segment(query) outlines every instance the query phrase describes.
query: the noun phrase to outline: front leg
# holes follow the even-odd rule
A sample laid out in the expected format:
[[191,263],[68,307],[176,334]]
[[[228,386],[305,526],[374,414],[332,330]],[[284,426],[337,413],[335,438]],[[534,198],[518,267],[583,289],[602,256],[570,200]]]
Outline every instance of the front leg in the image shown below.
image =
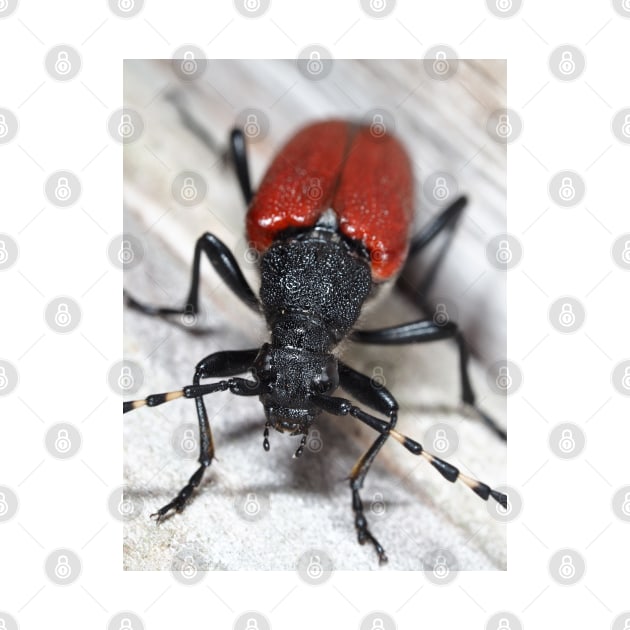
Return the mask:
[[[359,543],[363,545],[367,541],[371,542],[377,553],[381,564],[387,562],[387,556],[383,547],[370,531],[360,495],[360,491],[363,486],[365,478],[375,458],[389,437],[389,431],[396,427],[398,405],[391,393],[384,387],[375,386],[371,379],[339,361],[338,367],[339,371],[340,387],[359,401],[389,418],[389,422],[382,422],[388,427],[376,439],[370,447],[357,461],[353,467],[349,478],[352,496],[352,507],[355,517],[355,524]],[[363,412],[346,401],[330,398],[327,402],[332,400],[341,402],[336,402],[327,411],[340,415],[349,413],[357,417],[367,417]]]
[[[258,350],[254,350],[220,352],[214,353],[203,359],[196,367],[192,387],[182,389],[183,396],[190,397],[192,391],[195,402],[199,426],[200,446],[199,467],[173,500],[151,515],[159,523],[165,520],[171,511],[181,512],[190,498],[194,490],[201,482],[204,472],[210,465],[214,457],[214,445],[207,413],[203,399],[202,388],[208,388],[207,393],[227,390],[238,395],[258,395],[258,386],[256,382],[238,378],[234,378],[209,385],[200,386],[200,380],[204,378],[232,376],[247,371],[255,360]],[[155,397],[155,402],[152,406],[168,402],[167,397]],[[129,408],[135,408],[132,404]]]

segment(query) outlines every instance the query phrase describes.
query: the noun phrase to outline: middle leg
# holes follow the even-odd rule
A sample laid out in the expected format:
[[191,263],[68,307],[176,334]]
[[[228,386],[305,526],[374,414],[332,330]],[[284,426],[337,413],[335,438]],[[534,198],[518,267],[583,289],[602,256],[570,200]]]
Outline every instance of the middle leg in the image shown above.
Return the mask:
[[368,540],[372,543],[379,557],[381,563],[387,562],[387,556],[382,546],[369,530],[360,493],[366,476],[375,458],[389,437],[389,430],[396,428],[398,404],[390,392],[384,387],[375,385],[372,379],[344,364],[339,362],[339,375],[341,388],[359,401],[389,418],[388,430],[380,434],[371,446],[357,461],[353,467],[349,478],[352,495],[352,507],[355,517],[355,524],[359,543],[363,545]]
[[468,369],[469,353],[466,342],[457,325],[452,322],[447,322],[442,325],[437,324],[432,320],[426,319],[381,329],[369,330],[357,330],[352,333],[351,338],[354,342],[383,345],[398,345],[410,343],[421,343],[453,338],[457,344],[459,352],[459,367],[462,401],[474,409],[485,424],[505,442],[507,436],[505,430],[496,423],[490,416],[477,406],[475,394],[471,383]]

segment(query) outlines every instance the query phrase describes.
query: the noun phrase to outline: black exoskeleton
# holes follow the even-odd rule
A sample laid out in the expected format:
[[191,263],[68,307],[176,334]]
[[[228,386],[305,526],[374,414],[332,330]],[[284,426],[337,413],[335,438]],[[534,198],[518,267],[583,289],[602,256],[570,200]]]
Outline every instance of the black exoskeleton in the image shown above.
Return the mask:
[[372,290],[370,267],[363,253],[341,238],[336,231],[319,227],[292,235],[274,243],[262,256],[260,297],[263,311],[271,333],[271,343],[263,345],[254,364],[254,372],[265,392],[260,394],[269,425],[279,431],[306,435],[315,418],[322,410],[311,400],[314,394],[332,394],[339,385],[337,358],[330,352],[347,336],[359,317],[363,304]]
[[[477,406],[468,373],[468,352],[466,344],[456,325],[450,321],[438,323],[431,318],[375,330],[356,330],[355,326],[365,303],[377,288],[372,278],[369,255],[362,247],[338,233],[333,213],[325,213],[314,227],[282,233],[262,255],[260,261],[261,285],[259,300],[249,285],[231,251],[214,235],[206,232],[195,245],[190,291],[182,308],[149,306],[126,294],[127,305],[148,315],[165,317],[199,312],[200,259],[205,254],[220,277],[246,305],[266,318],[271,339],[260,348],[212,353],[197,364],[191,384],[178,391],[152,395],[142,400],[124,402],[123,411],[127,412],[142,406],[156,406],[178,398],[194,399],[199,423],[200,439],[199,467],[175,498],[152,515],[160,522],[174,512],[181,512],[214,458],[214,444],[203,396],[220,391],[227,391],[240,396],[259,396],[265,410],[263,446],[269,451],[269,429],[302,436],[295,457],[303,452],[309,430],[322,411],[339,416],[349,415],[366,424],[378,433],[374,442],[355,464],[349,477],[356,530],[360,544],[371,541],[382,563],[388,560],[384,549],[368,528],[359,491],[375,457],[390,436],[413,454],[422,456],[448,481],[460,480],[486,501],[490,496],[506,508],[507,496],[469,477],[447,462],[425,451],[422,445],[396,431],[398,405],[392,394],[380,383],[346,365],[332,352],[344,339],[360,343],[388,345],[429,342],[444,339],[454,339],[459,348],[459,369],[463,402],[474,409],[491,430],[505,440],[505,432]],[[452,232],[465,205],[465,198],[460,198],[443,211],[410,242],[410,252],[420,252],[440,232]],[[230,136],[230,151],[246,203],[251,201],[252,195],[243,134],[235,129]],[[339,387],[359,403],[385,417],[380,418],[365,411],[348,399],[332,395]],[[222,378],[212,383],[200,383],[209,378]],[[182,114],[182,120],[192,129],[189,120]],[[253,378],[236,377],[249,372]]]

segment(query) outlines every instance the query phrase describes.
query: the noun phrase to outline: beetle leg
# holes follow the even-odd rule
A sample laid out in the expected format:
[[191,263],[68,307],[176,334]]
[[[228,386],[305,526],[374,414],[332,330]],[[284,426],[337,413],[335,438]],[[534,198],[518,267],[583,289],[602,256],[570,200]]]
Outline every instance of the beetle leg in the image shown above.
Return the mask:
[[371,330],[355,330],[350,337],[354,342],[382,345],[398,345],[410,343],[421,343],[447,339],[454,339],[458,345],[460,378],[463,402],[473,408],[488,427],[503,440],[506,441],[506,431],[493,419],[476,405],[476,397],[470,381],[468,370],[469,351],[465,340],[457,325],[449,321],[440,326],[430,319],[424,319],[387,328]]
[[233,163],[245,203],[248,206],[253,196],[250,176],[244,132],[237,128],[233,128],[230,134],[229,156]]
[[[244,135],[240,129],[233,129],[230,134],[228,149],[224,154],[233,164],[245,202],[248,206],[253,195],[251,187],[249,170]],[[221,148],[216,140],[208,131],[189,111],[185,106],[179,93],[173,91],[167,97],[173,104],[179,114],[182,124],[190,131],[214,154],[222,153]]]
[[[349,478],[352,495],[352,506],[355,516],[355,523],[359,543],[363,544],[368,540],[372,543],[379,557],[380,564],[387,562],[387,556],[382,546],[369,530],[368,525],[359,491],[363,486],[365,478],[375,458],[388,438],[390,432],[396,426],[398,405],[391,393],[384,387],[376,385],[372,380],[343,363],[339,361],[338,366],[341,387],[359,401],[389,417],[389,422],[380,421],[387,429],[383,431],[370,447],[357,461],[353,467]],[[331,412],[343,411],[339,406]],[[359,408],[354,408],[356,413]]]
[[211,233],[206,233],[197,240],[195,247],[190,290],[185,304],[183,308],[159,307],[143,304],[128,294],[124,294],[127,304],[131,307],[148,315],[157,316],[165,316],[177,314],[197,314],[199,309],[199,291],[201,254],[204,253],[213,266],[215,270],[231,290],[249,307],[256,312],[260,313],[260,305],[258,299],[245,278],[234,256],[224,243]]
[[198,416],[200,443],[199,467],[174,499],[151,515],[159,523],[166,519],[171,510],[181,512],[195,489],[201,482],[205,469],[209,467],[214,457],[214,445],[203,396],[210,393],[227,390],[238,395],[260,395],[260,386],[258,382],[239,378],[232,378],[209,384],[200,385],[200,380],[205,378],[230,376],[247,371],[254,361],[258,350],[216,352],[198,362],[193,379],[193,385],[184,388],[179,392],[173,392],[166,394],[155,394],[143,400],[124,403],[124,412],[129,411],[145,404],[155,406],[180,397],[194,398]]
[[419,294],[423,300],[429,291],[441,264],[447,253],[459,220],[467,204],[466,196],[461,196],[452,203],[422,228],[420,232],[412,238],[410,245],[407,261],[425,248],[440,233],[445,232],[445,238],[435,258],[427,269],[423,278],[417,287],[412,290],[402,280],[398,283],[403,292],[412,293],[415,299]]

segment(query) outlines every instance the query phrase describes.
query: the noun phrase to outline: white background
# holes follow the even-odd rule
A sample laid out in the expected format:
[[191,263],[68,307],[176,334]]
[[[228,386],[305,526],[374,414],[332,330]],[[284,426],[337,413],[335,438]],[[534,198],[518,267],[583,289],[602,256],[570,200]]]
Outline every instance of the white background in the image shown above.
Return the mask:
[[[120,610],[134,610],[149,628],[231,627],[240,613],[252,608],[266,614],[274,628],[339,626],[355,628],[369,611],[386,610],[402,629],[430,623],[446,628],[482,628],[495,612],[506,609],[519,617],[526,628],[607,627],[630,605],[624,571],[630,562],[627,525],[612,513],[612,496],[630,480],[627,468],[628,400],[610,384],[613,367],[630,356],[627,329],[629,310],[626,272],[613,263],[611,246],[628,229],[628,148],[610,132],[615,112],[630,105],[627,71],[630,19],[618,16],[610,2],[593,3],[578,11],[572,2],[526,3],[514,18],[498,19],[480,2],[399,2],[393,14],[379,21],[365,15],[358,2],[300,4],[275,0],[262,18],[247,20],[229,2],[173,5],[148,3],[139,15],[126,21],[113,15],[105,2],[21,3],[13,14],[0,20],[2,63],[1,105],[19,118],[20,132],[10,144],[0,146],[2,231],[12,235],[21,247],[18,263],[2,274],[1,355],[19,368],[19,386],[1,400],[0,484],[13,488],[20,500],[18,515],[0,526],[0,610],[10,612],[24,629],[52,623],[67,628],[103,627]],[[184,42],[197,43],[209,57],[295,58],[307,44],[322,43],[337,57],[420,58],[433,44],[448,43],[460,57],[508,59],[508,105],[524,119],[524,134],[508,148],[508,230],[524,245],[524,261],[508,275],[509,320],[508,357],[521,367],[525,383],[509,400],[509,482],[524,498],[524,510],[508,529],[509,571],[460,574],[449,587],[435,587],[420,573],[338,573],[323,587],[307,587],[295,573],[210,573],[198,586],[182,587],[169,573],[121,572],[120,524],[107,513],[106,499],[121,480],[121,419],[119,402],[106,384],[107,369],[118,359],[121,336],[121,276],[106,259],[106,244],[121,231],[121,149],[107,133],[106,120],[122,103],[122,59],[168,57]],[[83,435],[82,451],[70,461],[53,460],[43,447],[46,427],[64,421],[76,422]],[[46,303],[60,294],[78,298],[84,315],[79,330],[59,336],[47,327],[43,314]],[[75,171],[82,181],[81,202],[65,209],[52,207],[42,192],[47,175],[60,168]],[[59,546],[74,549],[83,561],[80,579],[65,588],[51,584],[43,570],[46,556]],[[547,320],[550,303],[565,294],[579,298],[586,310],[586,322],[575,334],[560,335]],[[561,208],[550,199],[546,185],[554,174],[566,168],[578,172],[586,182],[586,198],[575,207]],[[69,83],[52,81],[43,64],[46,52],[61,42],[78,48],[83,64],[80,74]],[[562,587],[549,577],[548,558],[563,546],[575,549],[586,559],[586,574],[576,585]],[[574,422],[586,433],[586,448],[580,456],[565,462],[554,456],[547,443],[551,429],[562,422]],[[560,82],[549,71],[548,60],[553,48],[568,42],[578,47],[586,57],[586,70],[576,81]]]

